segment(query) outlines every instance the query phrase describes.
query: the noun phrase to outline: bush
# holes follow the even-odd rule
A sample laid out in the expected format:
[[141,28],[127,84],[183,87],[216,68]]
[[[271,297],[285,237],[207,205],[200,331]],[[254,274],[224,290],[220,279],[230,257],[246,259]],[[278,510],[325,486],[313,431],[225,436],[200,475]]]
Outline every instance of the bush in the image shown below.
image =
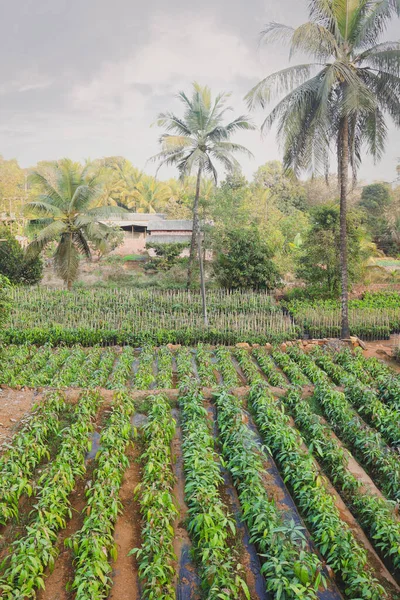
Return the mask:
[[156,257],[146,263],[144,268],[147,270],[167,271],[177,264],[178,261],[183,250],[188,247],[188,243],[181,243],[177,242],[175,243],[151,243],[146,246],[148,249],[152,249],[156,252]]
[[272,260],[273,253],[268,244],[262,239],[259,230],[254,226],[249,227],[233,229],[222,234],[222,238],[217,241],[217,252],[213,267],[219,284],[224,288],[232,290],[236,289],[271,290],[275,289],[280,282],[281,276],[276,266]]
[[23,249],[7,227],[0,227],[0,237],[2,241],[0,243],[0,273],[8,278],[10,282],[14,284],[33,285],[37,283],[41,280],[43,271],[43,263],[40,257],[27,260]]

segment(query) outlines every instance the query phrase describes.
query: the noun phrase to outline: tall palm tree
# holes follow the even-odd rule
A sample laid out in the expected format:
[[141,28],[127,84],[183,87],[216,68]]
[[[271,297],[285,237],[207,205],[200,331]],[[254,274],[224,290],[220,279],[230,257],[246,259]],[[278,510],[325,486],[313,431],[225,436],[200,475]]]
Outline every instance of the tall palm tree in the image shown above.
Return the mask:
[[[213,101],[210,88],[200,86],[196,81],[193,85],[192,94],[190,98],[183,92],[179,92],[178,97],[184,108],[184,113],[182,118],[170,112],[158,115],[157,125],[166,128],[166,132],[160,136],[161,150],[153,159],[159,161],[160,165],[172,165],[177,166],[181,180],[190,175],[196,169],[196,188],[193,206],[193,231],[191,241],[188,272],[188,288],[192,281],[193,264],[197,245],[201,272],[202,273],[199,212],[199,203],[201,182],[204,174],[210,174],[216,183],[218,178],[214,161],[218,162],[229,172],[235,170],[239,165],[233,154],[242,153],[252,156],[250,152],[243,146],[230,141],[231,136],[237,131],[255,129],[246,116],[240,116],[227,124],[222,124],[226,113],[233,109],[225,105],[229,94],[219,93]],[[204,292],[204,280],[201,285]]]
[[346,222],[350,166],[355,179],[361,160],[361,153],[364,146],[376,160],[383,155],[387,131],[385,116],[390,115],[397,126],[400,126],[400,42],[379,42],[390,20],[400,13],[400,0],[309,0],[309,21],[296,29],[277,23],[270,23],[262,33],[264,41],[289,41],[291,56],[299,50],[313,57],[314,62],[292,66],[267,77],[255,86],[247,96],[250,107],[264,106],[277,95],[283,97],[264,121],[262,128],[266,130],[277,123],[278,135],[283,144],[285,167],[293,169],[296,174],[303,170],[324,171],[328,173],[330,152],[333,147],[336,151],[340,192],[341,272],[342,338],[349,337],[348,307],[347,233]]
[[54,259],[56,271],[70,290],[78,272],[80,254],[91,260],[91,249],[107,244],[108,239],[115,230],[100,221],[113,215],[117,215],[124,219],[125,211],[119,207],[97,206],[97,199],[101,192],[101,187],[97,185],[97,177],[87,177],[86,171],[79,163],[75,163],[68,159],[62,159],[44,174],[36,171],[31,174],[30,181],[38,191],[36,197],[25,205],[25,214],[28,219],[28,231],[35,235],[26,251],[28,256],[36,256],[53,241],[57,243]]

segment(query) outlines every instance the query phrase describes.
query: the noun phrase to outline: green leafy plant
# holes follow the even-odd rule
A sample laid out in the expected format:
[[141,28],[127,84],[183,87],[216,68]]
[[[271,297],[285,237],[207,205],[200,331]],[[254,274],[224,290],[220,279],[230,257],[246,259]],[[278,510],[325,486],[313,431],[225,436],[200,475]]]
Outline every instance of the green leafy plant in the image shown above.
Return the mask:
[[154,368],[154,351],[153,347],[149,346],[144,346],[139,356],[139,362],[137,370],[135,374],[134,381],[134,386],[136,389],[145,390],[150,389],[152,385],[155,381]]
[[250,393],[249,400],[254,412],[258,427],[281,468],[286,481],[289,485],[311,531],[316,545],[329,566],[343,579],[345,595],[350,598],[362,598],[366,600],[381,600],[388,597],[386,592],[373,576],[368,567],[365,549],[358,544],[349,527],[341,518],[332,496],[327,489],[311,454],[303,448],[301,439],[297,431],[290,426],[288,417],[282,408],[264,387],[253,387]]
[[218,362],[218,368],[222,376],[223,381],[223,385],[228,388],[236,387],[240,383],[238,374],[234,365],[232,361],[232,356],[230,350],[223,346],[218,346],[215,350],[215,354],[217,358]]
[[244,348],[236,348],[234,351],[234,355],[238,362],[240,366],[250,385],[260,384],[264,383],[266,386],[266,382],[258,368],[256,364],[252,359],[250,353]]
[[275,349],[272,353],[272,356],[275,361],[280,367],[293,385],[300,386],[309,385],[310,382],[308,378],[303,374],[301,369],[294,360],[291,359],[289,355],[285,353]]
[[125,392],[116,392],[113,401],[113,409],[105,428],[102,432],[99,443],[100,449],[96,457],[97,465],[86,493],[87,503],[84,511],[86,515],[81,529],[65,541],[65,545],[73,550],[75,573],[70,589],[75,591],[77,600],[101,600],[107,596],[112,584],[110,559],[115,560],[117,556],[117,547],[113,536],[115,524],[121,509],[119,493],[125,470],[130,465],[125,453],[131,439],[132,431],[130,419],[134,409],[131,398]]
[[286,522],[276,506],[275,502],[269,498],[263,483],[262,475],[265,468],[253,435],[247,425],[243,424],[243,416],[240,401],[223,391],[216,394],[215,401],[218,409],[217,416],[223,456],[238,491],[243,517],[249,528],[252,542],[256,544],[262,563],[262,572],[264,576],[267,590],[280,600],[303,599],[311,600],[318,597],[318,591],[325,583],[321,562],[317,555],[307,550],[304,532],[301,527],[294,528],[292,522]]
[[278,387],[283,387],[283,388],[287,386],[287,381],[283,375],[279,371],[270,355],[263,349],[259,348],[255,348],[252,352],[257,361],[266,377],[268,382],[271,386]]
[[36,588],[45,588],[44,575],[46,568],[53,569],[58,552],[56,544],[58,531],[66,526],[67,519],[71,517],[69,495],[75,487],[76,479],[85,473],[85,456],[89,446],[89,435],[93,430],[93,420],[97,412],[100,399],[98,392],[85,392],[80,398],[74,413],[74,422],[60,433],[62,441],[58,454],[43,472],[38,481],[37,498],[33,519],[22,536],[13,543],[1,566],[0,589],[3,598],[10,600],[17,598],[36,598]]
[[0,460],[0,522],[3,526],[11,517],[18,517],[19,511],[19,499],[24,494],[31,495],[33,490],[32,476],[37,466],[44,460],[50,458],[50,441],[55,439],[61,426],[59,416],[66,408],[64,396],[57,391],[46,396],[43,402],[34,408],[21,428],[14,436],[8,448]]
[[212,361],[212,355],[211,351],[203,346],[203,344],[198,344],[196,351],[197,369],[202,385],[206,387],[211,387],[216,386],[217,382]]
[[128,346],[122,349],[122,351],[118,358],[115,366],[106,385],[107,389],[113,389],[122,390],[127,386],[132,374],[132,368],[135,357],[134,349]]
[[174,585],[174,580],[176,575],[173,563],[177,560],[173,549],[174,531],[174,522],[177,517],[178,513],[172,491],[174,484],[174,476],[171,466],[171,450],[170,445],[175,433],[176,423],[171,414],[171,410],[166,397],[162,394],[151,397],[148,423],[144,425],[144,434],[145,449],[141,456],[143,467],[142,481],[135,490],[135,494],[139,499],[142,518],[141,547],[133,549],[130,553],[135,555],[139,564],[139,577],[142,583],[142,598],[152,600],[162,598],[166,600],[175,600],[176,596]]
[[172,388],[173,382],[173,367],[172,369],[173,356],[171,350],[167,347],[164,346],[159,348],[157,358],[158,369],[157,378],[157,388],[162,389],[168,389]]

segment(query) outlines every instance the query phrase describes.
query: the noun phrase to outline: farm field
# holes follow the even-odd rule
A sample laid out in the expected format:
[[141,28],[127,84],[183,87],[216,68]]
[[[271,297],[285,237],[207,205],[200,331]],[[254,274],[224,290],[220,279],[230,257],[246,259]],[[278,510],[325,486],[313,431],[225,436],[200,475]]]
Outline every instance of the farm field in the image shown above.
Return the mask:
[[77,599],[126,598],[173,599],[354,598],[400,598],[400,524],[396,507],[400,497],[400,377],[378,360],[345,350],[335,354],[317,346],[308,355],[296,345],[273,349],[200,345],[194,348],[146,346],[142,348],[19,346],[3,347],[0,354],[2,397],[0,416],[4,443],[0,457],[1,591],[3,598]]
[[[307,337],[340,337],[340,307],[337,301],[293,301],[280,304],[268,294],[252,292],[230,292],[211,290],[207,292],[210,327],[204,327],[200,293],[181,291],[85,289],[68,292],[37,287],[27,290],[21,287],[12,289],[12,310],[0,337],[2,342],[8,344],[81,344],[85,346],[125,344],[139,346],[148,343],[160,345],[169,343],[191,345],[202,343],[233,345],[240,342],[257,343],[275,343]],[[400,332],[400,302],[398,293],[366,293],[362,299],[350,301],[349,315],[351,332],[364,340],[387,339],[393,333]]]

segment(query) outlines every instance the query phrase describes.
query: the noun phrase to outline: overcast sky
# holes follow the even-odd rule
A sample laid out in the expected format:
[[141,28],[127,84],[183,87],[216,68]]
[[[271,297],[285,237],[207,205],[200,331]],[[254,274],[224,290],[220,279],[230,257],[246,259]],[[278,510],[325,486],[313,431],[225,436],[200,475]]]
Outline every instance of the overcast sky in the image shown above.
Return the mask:
[[[247,111],[242,98],[260,78],[287,65],[287,49],[277,46],[262,49],[258,48],[258,33],[269,20],[296,25],[306,20],[307,0],[204,0],[200,3],[174,0],[0,0],[0,153],[6,158],[17,158],[23,168],[41,161],[67,156],[77,159],[122,155],[147,172],[154,172],[154,166],[145,163],[158,149],[157,141],[160,130],[151,126],[160,110],[180,110],[175,95],[180,90],[189,90],[193,80],[209,85],[215,92],[232,91],[231,103],[237,115]],[[253,161],[243,159],[243,170],[248,177],[265,161],[282,158],[273,133],[263,139],[256,130],[235,138],[251,149],[255,157]],[[376,167],[366,156],[360,176],[367,181],[382,179],[393,181],[400,150],[400,134],[391,123],[385,158]],[[399,39],[400,25],[395,22],[386,38]],[[262,113],[252,116],[258,126],[262,121]],[[163,170],[160,175],[166,177],[174,172]]]

